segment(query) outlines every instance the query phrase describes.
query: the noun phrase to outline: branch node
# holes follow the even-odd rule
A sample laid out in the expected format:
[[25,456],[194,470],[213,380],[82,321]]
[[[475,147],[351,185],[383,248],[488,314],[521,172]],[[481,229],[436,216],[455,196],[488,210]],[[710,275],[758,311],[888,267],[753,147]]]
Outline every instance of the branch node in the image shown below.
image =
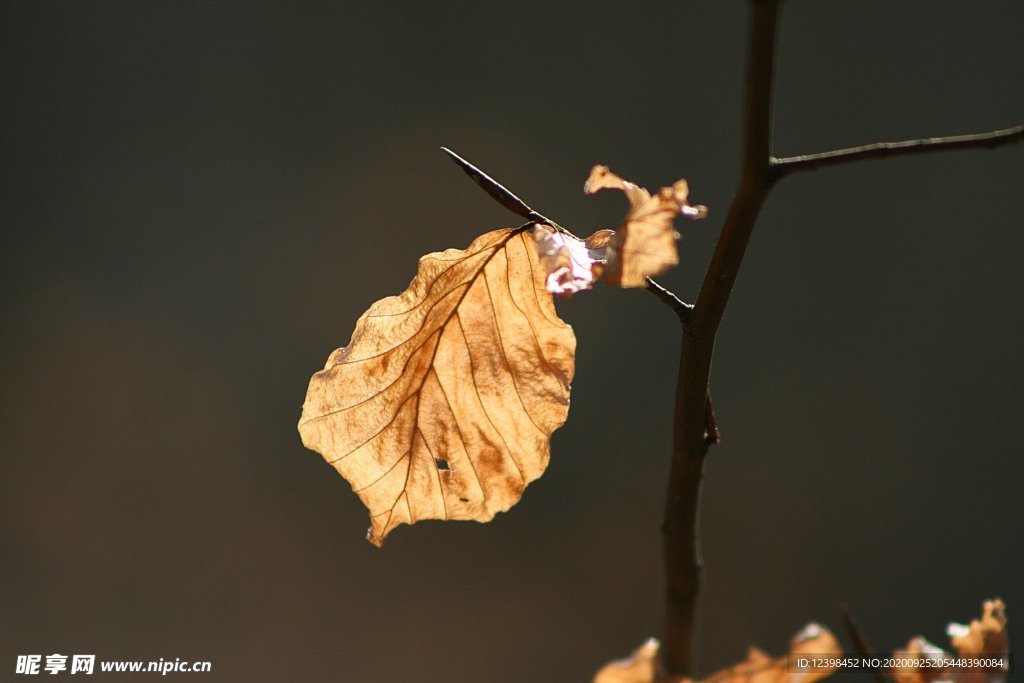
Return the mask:
[[656,296],[660,300],[673,310],[681,322],[685,325],[688,321],[694,307],[690,304],[683,301],[676,295],[648,276],[646,279],[646,289]]

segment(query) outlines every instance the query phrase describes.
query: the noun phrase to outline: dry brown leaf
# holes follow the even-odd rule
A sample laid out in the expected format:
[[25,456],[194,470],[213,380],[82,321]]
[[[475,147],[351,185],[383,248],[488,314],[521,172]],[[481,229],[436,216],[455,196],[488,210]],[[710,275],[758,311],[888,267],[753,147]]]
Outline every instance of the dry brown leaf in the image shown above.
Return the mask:
[[1005,604],[999,599],[984,601],[981,619],[974,620],[968,625],[952,623],[947,627],[947,633],[950,637],[952,645],[960,655],[980,654],[998,656],[1007,654],[1009,649],[1008,635],[1005,628],[1007,623],[1005,612]]
[[548,292],[562,296],[568,296],[592,287],[594,283],[603,274],[607,247],[613,231],[607,230],[599,230],[584,241],[564,230],[560,230],[545,224],[535,224],[532,230],[541,263],[547,273],[546,288]]
[[663,188],[654,198],[644,189],[612,173],[604,166],[594,166],[583,192],[591,194],[601,189],[620,189],[626,194],[631,206],[625,221],[617,230],[598,230],[584,241],[560,227],[538,224],[533,229],[538,254],[547,273],[547,290],[553,294],[567,296],[590,288],[599,279],[620,287],[646,287],[647,277],[659,274],[678,263],[676,241],[679,236],[672,226],[673,219],[680,214],[702,219],[706,214],[706,207],[688,205],[688,185],[683,179],[670,188]]
[[[943,668],[942,661],[953,656],[921,637],[912,638],[906,647],[892,654],[895,660],[930,660],[934,664],[915,667],[894,668],[891,672],[894,683],[932,683],[938,681],[956,683],[1005,683],[1008,671],[1009,640],[1006,630],[1007,619],[1003,602],[998,600],[985,601],[981,618],[972,621],[970,625],[950,624],[946,630],[960,658],[1002,659],[1003,665],[989,668]],[[701,683],[813,683],[832,674],[839,667],[798,669],[796,665],[801,658],[841,658],[842,650],[831,632],[812,622],[791,640],[788,657],[773,658],[756,648],[751,648],[745,661],[720,671],[704,679]],[[601,669],[594,678],[594,683],[668,683],[667,679],[657,677],[658,665],[658,642],[652,638],[626,659],[610,663]],[[692,679],[672,678],[670,683],[693,683]]]
[[646,286],[646,278],[655,276],[678,264],[677,240],[679,236],[673,227],[673,219],[680,214],[695,218],[706,217],[706,207],[688,205],[688,183],[683,179],[671,186],[663,188],[653,197],[646,190],[614,174],[605,166],[598,165],[593,167],[584,188],[585,193],[592,194],[602,189],[619,189],[625,193],[631,205],[625,220],[615,231],[608,245],[606,270],[603,279],[610,284],[626,288]]
[[718,672],[705,679],[705,683],[812,683],[830,675],[838,667],[801,670],[794,665],[799,657],[812,655],[819,657],[838,657],[842,655],[842,650],[833,634],[828,630],[815,623],[810,623],[790,640],[789,656],[772,658],[754,647],[750,649],[747,660],[731,667]]
[[[808,625],[791,640],[789,656],[773,658],[756,648],[750,648],[746,660],[703,679],[703,683],[812,683],[828,676],[834,669],[799,670],[794,664],[799,657],[811,655],[819,657],[837,657],[843,654],[837,640],[830,631],[813,623]],[[610,663],[601,669],[594,678],[594,683],[653,683],[657,680],[657,660],[658,642],[652,638],[627,659]],[[674,679],[681,682],[690,679]]]
[[[939,666],[894,667],[892,674],[897,683],[927,683],[938,680],[960,683],[1000,683],[1006,679],[1008,671],[1006,660],[1009,650],[1009,642],[1006,627],[1005,603],[997,599],[983,602],[982,616],[967,625],[952,623],[947,627],[947,633],[958,656],[962,658],[1003,659],[1005,665],[986,668],[943,668]],[[896,651],[893,659],[911,660],[925,658],[935,661],[945,659],[951,656],[940,648],[930,643],[922,637],[915,637],[909,641],[905,649]]]
[[894,652],[892,657],[898,661],[931,661],[937,663],[932,666],[908,667],[901,666],[893,668],[892,673],[895,683],[929,683],[943,677],[945,673],[943,667],[937,662],[948,656],[946,652],[922,637],[918,636],[910,640],[905,648]]
[[570,382],[574,371],[575,338],[570,327],[559,319],[545,287],[545,275],[538,262],[533,237],[524,230],[502,229],[483,234],[464,251],[453,249],[421,257],[417,275],[402,294],[377,301],[359,319],[349,345],[332,353],[323,369],[311,378],[299,426],[304,445],[317,451],[345,477],[370,511],[369,540],[379,546],[393,528],[425,519],[489,520],[518,502],[527,484],[542,475],[549,461],[549,437],[567,418]]
[[651,638],[641,646],[628,658],[611,662],[603,667],[594,677],[593,683],[651,683],[656,680],[657,658],[659,643],[656,639]]

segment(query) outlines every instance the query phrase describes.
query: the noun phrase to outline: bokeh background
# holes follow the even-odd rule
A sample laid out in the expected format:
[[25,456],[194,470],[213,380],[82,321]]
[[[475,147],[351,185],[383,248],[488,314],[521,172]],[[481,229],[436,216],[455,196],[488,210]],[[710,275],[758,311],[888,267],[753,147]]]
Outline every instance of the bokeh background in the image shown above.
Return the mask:
[[[426,523],[398,530],[380,551],[365,541],[366,513],[345,482],[300,443],[295,427],[308,380],[372,301],[405,288],[422,253],[467,245],[478,232],[518,222],[469,183],[437,148],[449,145],[493,174],[543,212],[583,233],[619,222],[626,204],[618,195],[584,197],[581,183],[597,161],[651,188],[685,176],[711,218],[683,225],[682,265],[662,281],[689,300],[695,295],[737,178],[746,5],[734,0],[642,3],[412,3],[172,2],[4,3],[0,24],[4,99],[0,444],[0,678],[13,678],[16,654],[95,653],[101,659],[212,660],[214,681],[580,681],[661,630],[662,569],[658,527],[669,460],[670,414],[679,335],[673,317],[651,295],[603,288],[558,305],[580,339],[572,411],[554,439],[551,467],[513,510],[487,525]],[[765,207],[721,332],[713,374],[715,404],[724,437],[708,460],[702,525],[707,576],[699,627],[702,674],[742,657],[749,643],[777,652],[810,619],[840,628],[838,604],[848,604],[878,651],[921,633],[943,644],[945,623],[975,617],[984,597],[1003,596],[1012,621],[1024,611],[1022,575],[1024,344],[1024,147],[872,162],[792,177],[776,188]],[[1018,2],[791,0],[782,21],[774,148],[782,156],[868,142],[1006,127],[1024,119],[1024,4]]]

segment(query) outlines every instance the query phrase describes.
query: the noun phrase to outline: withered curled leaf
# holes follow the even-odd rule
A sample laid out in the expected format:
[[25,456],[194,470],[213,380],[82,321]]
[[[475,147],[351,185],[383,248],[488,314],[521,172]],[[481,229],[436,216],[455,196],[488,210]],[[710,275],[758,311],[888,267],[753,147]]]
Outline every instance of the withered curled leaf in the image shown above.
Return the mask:
[[625,221],[616,229],[608,245],[606,266],[604,280],[610,284],[626,288],[646,287],[646,278],[657,275],[678,264],[677,240],[678,235],[673,226],[675,216],[683,215],[696,219],[704,218],[707,213],[706,207],[688,205],[689,186],[685,180],[679,180],[671,187],[663,187],[654,197],[645,189],[623,179],[609,170],[607,166],[598,165],[593,167],[584,187],[584,193],[592,194],[602,189],[619,189],[625,193],[630,205]]
[[603,667],[595,676],[593,683],[652,683],[656,680],[657,662],[657,656],[660,644],[656,639],[650,638],[627,658],[611,662]]
[[[1009,642],[1006,630],[1007,619],[1003,602],[997,599],[984,602],[982,616],[968,625],[950,624],[947,632],[961,662],[980,660],[985,663],[996,661],[997,665],[980,668],[945,666],[952,656],[921,637],[912,638],[906,647],[895,652],[892,659],[898,662],[920,662],[920,666],[904,666],[891,669],[893,683],[930,683],[939,681],[957,683],[1005,683],[1009,669],[1008,664]],[[790,650],[787,657],[774,658],[755,648],[750,648],[746,660],[702,679],[701,683],[813,683],[829,676],[839,668],[833,662],[842,655],[842,650],[832,632],[812,622],[790,640]],[[692,679],[679,677],[667,678],[658,676],[658,642],[652,638],[626,659],[612,662],[601,669],[594,678],[594,683],[692,683]],[[828,666],[801,668],[801,660],[823,660]]]
[[[899,662],[922,662],[922,666],[901,666],[893,669],[892,674],[896,683],[928,683],[939,680],[957,683],[1001,683],[1006,680],[1009,669],[1008,664],[1009,642],[1006,627],[1007,621],[1004,602],[996,599],[983,602],[981,618],[973,620],[969,625],[950,623],[947,628],[947,633],[958,656],[964,660],[980,659],[986,662],[1002,662],[990,667],[945,667],[941,665],[950,659],[949,654],[920,636],[911,639],[904,649],[895,651],[893,659]],[[928,665],[923,665],[923,660],[930,660]]]
[[920,635],[909,640],[905,648],[896,650],[893,654],[893,659],[898,662],[921,662],[920,666],[903,665],[892,668],[892,679],[898,683],[928,683],[940,679],[944,679],[944,668],[941,661],[949,655],[939,647],[933,644]]
[[[750,648],[745,661],[719,671],[704,679],[702,683],[812,683],[828,676],[835,668],[802,670],[794,665],[801,656],[836,657],[843,654],[838,642],[829,630],[811,622],[792,638],[788,656],[774,658],[755,648]],[[639,648],[630,658],[608,664],[598,672],[593,683],[653,683],[666,680],[658,677],[657,660],[658,642],[652,639]],[[670,680],[681,683],[693,680],[677,677]]]
[[560,230],[545,224],[535,224],[532,230],[536,244],[538,255],[547,274],[546,287],[548,292],[562,296],[568,296],[592,287],[595,281],[599,279],[603,273],[608,243],[613,233],[609,230],[599,230],[584,241],[564,230]]
[[789,656],[773,658],[756,648],[750,648],[746,661],[720,671],[705,679],[705,683],[813,683],[828,676],[838,667],[802,669],[795,665],[802,656],[812,655],[818,657],[833,658],[842,655],[842,650],[833,634],[827,629],[815,623],[810,623],[790,640]]
[[982,606],[982,617],[971,621],[969,625],[953,623],[948,625],[947,632],[953,646],[962,657],[971,654],[982,654],[992,656],[999,656],[1007,654],[1009,650],[1009,642],[1006,630],[1007,618],[1005,612],[1005,605],[1001,599],[985,600]]
[[488,521],[517,502],[527,484],[542,475],[549,461],[549,437],[567,418],[570,384],[574,370],[575,336],[556,314],[531,234],[524,229],[502,229],[481,235],[465,251],[453,249],[421,257],[417,275],[402,294],[377,301],[359,319],[349,345],[332,353],[323,369],[311,378],[298,428],[306,446],[321,453],[350,484],[369,509],[371,523],[367,538],[378,546],[396,526],[427,519]]

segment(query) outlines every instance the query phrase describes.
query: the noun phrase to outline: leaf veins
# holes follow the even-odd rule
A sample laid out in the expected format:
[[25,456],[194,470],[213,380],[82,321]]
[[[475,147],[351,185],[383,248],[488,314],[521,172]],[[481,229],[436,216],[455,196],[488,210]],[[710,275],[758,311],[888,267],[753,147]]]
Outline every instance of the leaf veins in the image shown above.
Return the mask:
[[379,546],[394,527],[426,519],[488,520],[518,502],[527,484],[543,474],[549,459],[549,437],[567,418],[570,382],[574,371],[575,338],[570,327],[557,317],[530,234],[522,228],[496,230],[480,236],[465,251],[453,249],[421,257],[417,275],[402,294],[377,301],[359,319],[349,345],[332,353],[323,370],[312,376],[298,429],[306,446],[321,453],[351,485],[370,511],[369,540]]

